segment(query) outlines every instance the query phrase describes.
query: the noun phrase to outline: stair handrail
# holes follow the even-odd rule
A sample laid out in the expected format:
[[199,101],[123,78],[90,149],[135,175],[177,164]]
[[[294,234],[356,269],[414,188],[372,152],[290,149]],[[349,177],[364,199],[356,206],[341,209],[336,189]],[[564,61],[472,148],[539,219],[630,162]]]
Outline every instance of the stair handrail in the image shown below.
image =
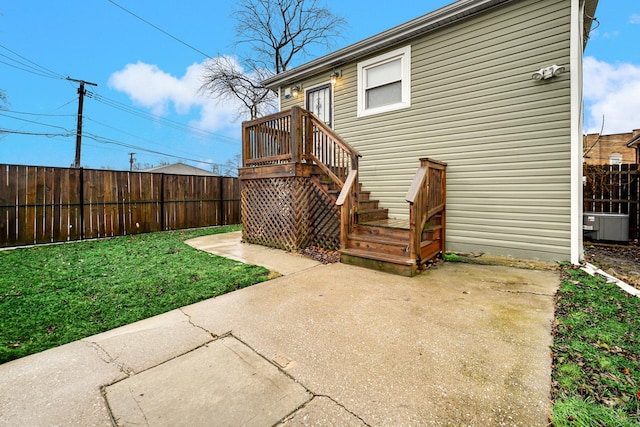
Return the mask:
[[[410,257],[418,262],[421,261],[422,233],[429,220],[435,215],[439,213],[444,213],[446,198],[446,192],[445,173],[447,164],[430,158],[421,158],[419,167],[405,198],[410,205],[410,238],[409,251]],[[441,238],[443,243],[442,250],[444,253],[444,232]]]
[[358,160],[362,155],[345,141],[323,121],[310,111],[302,110],[304,132],[304,140],[302,157],[311,160],[317,165],[341,188],[343,187],[347,178],[349,171],[358,169]]
[[357,177],[358,173],[357,169],[350,170],[335,205],[341,207],[341,230],[340,234],[341,238],[341,249],[346,249],[347,245],[348,236],[353,230],[353,226],[355,223],[355,219],[357,204]]

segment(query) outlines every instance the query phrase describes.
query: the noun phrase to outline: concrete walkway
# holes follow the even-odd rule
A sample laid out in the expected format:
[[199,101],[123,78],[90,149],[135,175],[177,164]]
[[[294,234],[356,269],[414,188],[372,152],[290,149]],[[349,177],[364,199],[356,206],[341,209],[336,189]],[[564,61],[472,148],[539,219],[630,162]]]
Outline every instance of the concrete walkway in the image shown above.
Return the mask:
[[89,425],[214,426],[546,426],[549,409],[551,324],[553,317],[553,295],[560,280],[557,273],[502,267],[446,263],[411,279],[340,264],[321,265],[297,255],[239,243],[239,233],[200,238],[189,244],[246,262],[262,264],[283,273],[282,277],[41,353],[0,365],[0,425],[15,426]]

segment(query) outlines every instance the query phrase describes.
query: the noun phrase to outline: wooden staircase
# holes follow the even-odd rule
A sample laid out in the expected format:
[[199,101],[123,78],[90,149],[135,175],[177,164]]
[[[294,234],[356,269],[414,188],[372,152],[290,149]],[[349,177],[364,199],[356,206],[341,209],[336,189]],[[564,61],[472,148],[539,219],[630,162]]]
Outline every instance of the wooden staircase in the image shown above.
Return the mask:
[[[410,220],[384,218],[369,220],[370,212],[365,208],[358,212],[359,222],[353,227],[353,232],[349,234],[346,248],[341,250],[341,262],[368,268],[411,277],[423,269],[426,263],[444,252],[442,214],[434,216],[422,233],[421,246],[421,261],[411,257],[409,243],[411,239]],[[387,209],[376,209],[374,216],[379,216],[381,210],[386,214]],[[363,222],[362,217],[367,218]]]
[[[310,112],[295,106],[289,110],[243,123],[242,167],[238,172],[242,182],[243,236],[245,241],[281,248],[296,248],[322,238],[321,242],[331,248],[340,247],[342,262],[413,277],[430,259],[444,252],[445,232],[446,164],[429,158],[422,158],[414,179],[405,197],[409,208],[408,220],[389,219],[387,209],[381,208],[378,201],[370,199],[370,193],[363,190],[359,180],[359,153],[323,122]],[[318,192],[322,195],[310,204],[310,197]],[[328,219],[316,228],[317,218]]]
[[[425,267],[426,263],[444,252],[443,211],[433,216],[423,229],[420,241],[420,259],[411,256],[410,246],[411,236],[410,219],[393,219],[388,217],[388,209],[380,207],[379,200],[371,199],[371,192],[362,190],[362,183],[358,183],[358,195],[356,215],[356,222],[348,235],[345,247],[340,250],[341,262],[386,272],[412,277]],[[333,199],[337,199],[340,192],[339,188],[329,180],[325,178],[319,178],[319,182],[323,188]]]

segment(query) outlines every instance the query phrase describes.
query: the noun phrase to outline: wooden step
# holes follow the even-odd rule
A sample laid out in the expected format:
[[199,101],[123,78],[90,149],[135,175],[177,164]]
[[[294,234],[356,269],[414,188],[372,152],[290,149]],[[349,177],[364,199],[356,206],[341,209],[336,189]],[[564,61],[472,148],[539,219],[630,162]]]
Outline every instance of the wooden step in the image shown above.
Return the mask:
[[423,230],[422,235],[422,239],[423,241],[430,240],[440,240],[442,237],[442,226],[439,225],[434,227]]
[[363,224],[355,224],[353,230],[353,234],[358,234],[381,238],[398,240],[408,242],[410,237],[408,229],[391,227],[376,225],[369,223],[365,223]]
[[380,208],[376,209],[360,210],[357,213],[357,223],[365,223],[370,221],[384,219],[388,218],[388,209]]
[[379,201],[377,200],[359,200],[358,203],[358,210],[372,210],[379,209]]
[[386,254],[373,253],[355,249],[345,249],[340,251],[341,257],[341,262],[348,264],[385,272],[411,277],[415,275],[418,269],[415,261],[407,257],[398,256]]
[[347,248],[366,252],[376,254],[390,255],[402,257],[407,257],[409,249],[409,240],[389,237],[383,237],[369,234],[357,233],[352,233],[348,235]]

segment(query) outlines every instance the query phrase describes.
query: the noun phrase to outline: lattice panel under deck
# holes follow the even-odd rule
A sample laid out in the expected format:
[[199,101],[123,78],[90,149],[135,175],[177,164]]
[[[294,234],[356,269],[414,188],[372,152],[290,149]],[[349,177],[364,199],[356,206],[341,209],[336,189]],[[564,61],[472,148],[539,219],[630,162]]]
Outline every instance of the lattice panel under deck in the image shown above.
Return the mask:
[[280,177],[278,178],[254,179],[243,180],[242,198],[243,237],[246,242],[288,250],[296,250],[312,245],[331,250],[338,249],[340,242],[340,213],[338,208],[330,197],[309,178],[299,177]]

